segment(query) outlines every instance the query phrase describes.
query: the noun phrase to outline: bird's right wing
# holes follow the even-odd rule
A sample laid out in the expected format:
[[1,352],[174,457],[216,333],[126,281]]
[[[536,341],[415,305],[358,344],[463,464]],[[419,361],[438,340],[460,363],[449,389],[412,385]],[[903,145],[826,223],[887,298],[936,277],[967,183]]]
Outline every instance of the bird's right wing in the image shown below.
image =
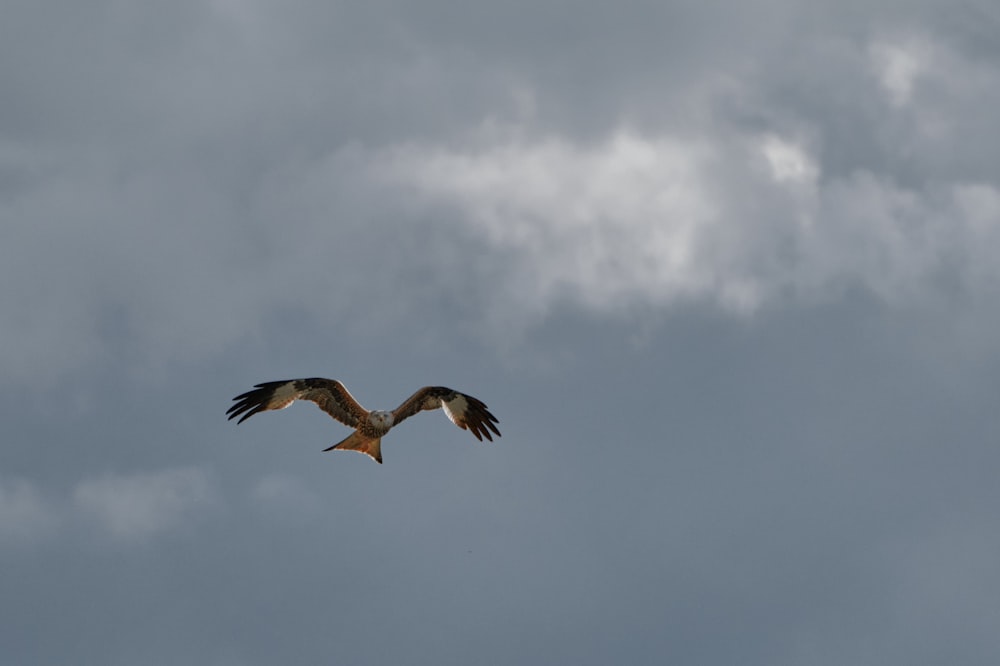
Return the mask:
[[356,427],[361,420],[367,417],[367,412],[339,381],[322,378],[307,378],[261,383],[253,389],[234,398],[235,404],[231,406],[227,412],[229,420],[241,415],[238,424],[260,411],[283,409],[296,400],[305,400],[313,402],[337,421],[351,427]]

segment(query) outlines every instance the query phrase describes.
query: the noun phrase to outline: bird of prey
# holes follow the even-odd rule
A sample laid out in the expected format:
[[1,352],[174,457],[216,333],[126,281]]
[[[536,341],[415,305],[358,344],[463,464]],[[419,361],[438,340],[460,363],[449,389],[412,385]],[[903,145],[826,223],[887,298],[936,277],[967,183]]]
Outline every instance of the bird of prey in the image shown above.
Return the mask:
[[392,428],[420,411],[442,409],[447,417],[460,428],[470,430],[477,439],[493,441],[492,433],[501,436],[495,424],[499,422],[483,402],[471,396],[446,387],[432,386],[421,388],[393,411],[367,410],[352,396],[340,381],[322,378],[306,378],[260,383],[252,390],[234,397],[235,403],[227,411],[229,421],[241,415],[238,424],[259,412],[286,408],[296,400],[312,401],[337,421],[356,429],[353,433],[340,442],[324,450],[354,450],[365,454],[381,464],[381,438]]

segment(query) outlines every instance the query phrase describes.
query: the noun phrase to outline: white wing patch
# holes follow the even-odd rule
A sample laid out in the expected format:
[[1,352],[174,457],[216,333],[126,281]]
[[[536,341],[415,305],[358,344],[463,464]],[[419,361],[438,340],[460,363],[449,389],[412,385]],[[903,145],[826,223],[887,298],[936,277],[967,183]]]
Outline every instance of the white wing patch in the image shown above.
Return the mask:
[[467,402],[463,396],[459,394],[453,399],[449,401],[441,400],[441,408],[449,419],[456,425],[463,428],[465,427],[463,423],[468,406]]

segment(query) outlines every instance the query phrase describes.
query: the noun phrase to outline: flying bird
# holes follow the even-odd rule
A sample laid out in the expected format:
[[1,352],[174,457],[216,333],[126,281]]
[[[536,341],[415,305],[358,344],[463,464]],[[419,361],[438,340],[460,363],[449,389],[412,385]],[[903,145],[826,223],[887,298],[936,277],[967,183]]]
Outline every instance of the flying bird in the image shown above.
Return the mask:
[[261,411],[284,409],[297,400],[312,401],[337,421],[356,429],[353,433],[340,442],[324,450],[355,450],[369,456],[381,464],[381,439],[389,430],[420,411],[442,409],[447,417],[460,428],[470,430],[477,439],[493,441],[491,431],[499,437],[500,433],[495,424],[499,422],[483,402],[471,396],[446,387],[432,386],[421,388],[393,411],[367,410],[353,397],[342,383],[336,380],[321,378],[307,378],[260,383],[254,389],[233,398],[236,402],[227,411],[229,420],[240,416],[238,424]]

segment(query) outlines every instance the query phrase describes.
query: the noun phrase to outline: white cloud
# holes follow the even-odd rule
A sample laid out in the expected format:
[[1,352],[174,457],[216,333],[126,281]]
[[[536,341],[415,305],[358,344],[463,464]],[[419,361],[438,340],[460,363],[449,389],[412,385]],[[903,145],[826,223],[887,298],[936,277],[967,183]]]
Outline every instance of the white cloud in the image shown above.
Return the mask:
[[888,103],[884,116],[873,120],[891,143],[890,151],[906,159],[908,168],[934,173],[958,174],[973,165],[981,175],[991,174],[996,147],[989,109],[995,108],[1000,98],[1000,73],[995,62],[973,50],[961,50],[926,33],[904,33],[880,37],[873,41],[868,50],[868,67]]
[[73,498],[76,507],[92,518],[113,537],[125,540],[142,539],[182,526],[199,512],[212,506],[215,500],[208,474],[200,468],[188,467],[164,470],[159,472],[124,475],[109,475],[101,478],[81,482],[74,491]]
[[900,43],[880,42],[872,45],[870,54],[875,72],[890,101],[894,106],[901,107],[910,103],[916,81],[925,69],[924,55],[917,43]]
[[794,143],[773,135],[768,135],[762,139],[760,148],[770,167],[775,181],[785,183],[815,185],[818,175],[818,169],[816,165],[804,149]]
[[642,294],[657,301],[701,294],[722,278],[721,291],[736,287],[737,280],[729,281],[703,260],[703,244],[720,222],[718,206],[704,176],[710,165],[710,153],[700,143],[669,137],[649,137],[623,130],[591,146],[555,136],[532,141],[516,139],[469,151],[437,146],[410,146],[383,157],[388,176],[418,189],[423,195],[456,205],[467,223],[513,260],[505,274],[512,300],[542,311],[554,300],[567,296],[602,311]]
[[503,254],[505,290],[524,310],[542,312],[562,297],[596,311],[609,312],[634,303],[666,306],[684,299],[709,300],[738,313],[790,296],[808,300],[836,296],[847,283],[865,287],[893,306],[917,302],[944,270],[956,271],[974,291],[1000,274],[990,256],[1000,251],[995,187],[981,183],[942,183],[920,189],[904,188],[886,177],[863,171],[826,179],[804,143],[772,135],[761,138],[685,140],[679,137],[620,131],[601,142],[586,144],[550,137],[529,141],[517,137],[480,148],[408,147],[383,158],[385,170],[431,199],[456,207],[463,222]]

